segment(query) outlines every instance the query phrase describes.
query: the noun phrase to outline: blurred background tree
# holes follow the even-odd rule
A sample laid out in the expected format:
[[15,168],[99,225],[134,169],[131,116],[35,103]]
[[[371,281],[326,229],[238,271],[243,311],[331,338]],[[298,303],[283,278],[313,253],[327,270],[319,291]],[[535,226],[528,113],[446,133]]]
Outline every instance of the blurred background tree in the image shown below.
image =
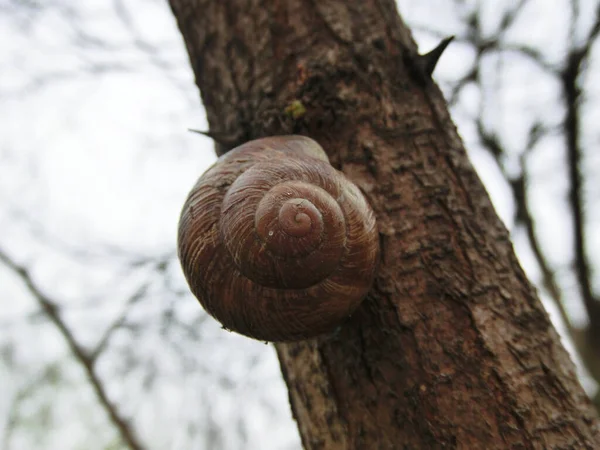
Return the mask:
[[[189,294],[175,256],[175,232],[180,206],[196,178],[215,160],[211,142],[186,132],[187,127],[207,129],[184,46],[167,3],[161,0],[69,2],[65,0],[0,0],[0,386],[0,441],[3,449],[176,448],[221,449],[292,449],[301,447],[272,347],[222,331]],[[457,36],[435,71],[470,155],[512,237],[518,254],[577,363],[586,391],[596,400],[600,378],[600,251],[598,203],[600,184],[593,174],[600,161],[594,150],[600,138],[595,126],[600,112],[600,88],[593,83],[599,68],[600,2],[596,0],[496,1],[400,0],[398,5],[424,51],[445,36]]]

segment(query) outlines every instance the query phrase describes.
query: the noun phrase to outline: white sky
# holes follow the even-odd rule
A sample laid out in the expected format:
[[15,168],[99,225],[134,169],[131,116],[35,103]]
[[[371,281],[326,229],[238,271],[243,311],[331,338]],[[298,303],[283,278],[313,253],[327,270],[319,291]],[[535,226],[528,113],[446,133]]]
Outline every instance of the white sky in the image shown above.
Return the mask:
[[[240,436],[245,435],[245,449],[299,449],[298,435],[289,413],[287,395],[272,347],[221,331],[213,319],[206,319],[187,291],[174,255],[176,227],[181,206],[196,178],[215,160],[211,141],[188,132],[186,128],[208,128],[181,38],[167,4],[157,0],[89,0],[85,2],[47,1],[40,10],[24,7],[8,13],[16,1],[0,0],[0,248],[29,268],[44,292],[61,303],[65,318],[85,347],[92,348],[141,286],[147,286],[144,300],[133,305],[125,328],[116,333],[98,367],[111,395],[127,417],[132,417],[139,437],[152,448],[225,448],[242,448]],[[0,443],[4,435],[16,395],[54,364],[59,375],[48,376],[20,404],[19,414],[32,420],[14,431],[13,448],[84,448],[93,432],[100,448],[106,448],[116,438],[79,368],[53,326],[39,316],[37,303],[27,294],[19,281],[0,263]],[[474,139],[472,118],[477,116],[485,99],[484,121],[504,130],[508,149],[523,146],[528,118],[540,113],[548,124],[560,122],[562,112],[557,107],[555,82],[526,60],[493,61],[483,70],[490,89],[483,95],[475,88],[466,88],[453,114],[473,160],[503,220],[511,227],[513,209],[505,182],[494,163]],[[535,181],[540,183],[532,207],[543,228],[550,259],[557,266],[570,257],[568,240],[557,238],[571,233],[564,200],[566,184],[560,140],[542,142],[530,157]],[[567,1],[533,1],[509,39],[544,49],[550,61],[559,62],[565,49],[547,42],[564,40],[564,15],[556,13]],[[448,1],[411,2],[399,1],[423,50],[432,48],[439,38],[419,31],[433,16],[445,18],[433,25],[442,35],[461,34],[461,22]],[[459,42],[450,46],[435,75],[444,87],[463,74],[474,52]],[[536,269],[523,237],[515,234],[516,247],[527,270],[535,277]],[[494,30],[500,2],[487,2],[484,29]],[[169,261],[163,275],[157,277],[152,265],[157,259]],[[574,305],[573,315],[584,321],[581,309]],[[593,234],[594,246],[600,248],[600,236]],[[196,329],[197,336],[189,337],[187,326]]]

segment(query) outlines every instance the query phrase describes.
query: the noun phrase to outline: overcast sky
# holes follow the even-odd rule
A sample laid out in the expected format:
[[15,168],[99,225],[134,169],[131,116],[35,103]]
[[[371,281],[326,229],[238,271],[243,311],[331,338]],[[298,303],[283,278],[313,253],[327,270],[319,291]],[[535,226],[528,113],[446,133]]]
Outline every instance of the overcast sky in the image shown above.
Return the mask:
[[[166,2],[157,0],[16,1],[0,0],[0,249],[29,270],[41,290],[60,305],[64,319],[85,348],[92,350],[115,321],[125,315],[123,325],[113,334],[97,366],[110,395],[149,448],[295,449],[300,447],[273,347],[222,331],[188,293],[175,256],[176,227],[182,202],[198,176],[215,160],[211,141],[186,130],[190,128],[207,129],[205,115],[179,32]],[[10,440],[13,448],[107,448],[119,441],[56,327],[42,316],[39,305],[16,276],[0,263],[0,442]],[[553,82],[523,60],[504,65],[502,80],[490,69],[489,103],[496,109],[485,117],[513,131],[508,140],[517,148],[525,138],[521,114],[544,109],[548,122],[559,121],[562,113],[557,108]],[[555,240],[550,257],[557,261],[568,257],[568,248],[558,237],[570,232],[564,204],[565,179],[555,171],[564,163],[557,143],[548,141],[537,155],[538,178],[548,180],[536,195],[540,220],[551,218],[545,240]],[[471,156],[504,222],[511,228],[513,209],[504,180],[493,162],[473,139],[471,118],[479,112],[483,93],[466,89],[453,113]],[[401,1],[422,49],[432,48],[441,35],[460,34],[462,24],[447,1],[411,2]],[[559,61],[565,48],[544,45],[551,34],[559,43],[563,20],[557,11],[565,1],[533,2],[510,38],[547,49],[548,59]],[[445,87],[462,75],[475,55],[465,44],[453,43],[435,73]],[[525,268],[535,279],[536,269],[519,233],[514,238]],[[493,31],[501,2],[487,2],[485,26]],[[422,32],[431,17],[443,17],[432,34]],[[494,95],[497,85],[514,86]],[[86,446],[93,434],[99,446]],[[533,89],[537,100],[527,100]],[[573,315],[585,319],[576,307]]]

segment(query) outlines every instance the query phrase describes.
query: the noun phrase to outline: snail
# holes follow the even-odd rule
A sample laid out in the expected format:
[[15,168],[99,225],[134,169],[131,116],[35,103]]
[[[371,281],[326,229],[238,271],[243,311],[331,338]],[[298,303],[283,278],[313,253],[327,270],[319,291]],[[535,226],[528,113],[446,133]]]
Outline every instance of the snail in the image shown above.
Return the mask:
[[359,189],[331,165],[324,151],[317,142],[307,137],[291,135],[268,137],[248,142],[226,153],[200,177],[187,198],[180,217],[178,236],[178,253],[182,268],[191,290],[206,310],[227,329],[263,341],[294,341],[312,338],[333,330],[352,314],[367,294],[373,281],[379,252],[379,241],[374,213]]

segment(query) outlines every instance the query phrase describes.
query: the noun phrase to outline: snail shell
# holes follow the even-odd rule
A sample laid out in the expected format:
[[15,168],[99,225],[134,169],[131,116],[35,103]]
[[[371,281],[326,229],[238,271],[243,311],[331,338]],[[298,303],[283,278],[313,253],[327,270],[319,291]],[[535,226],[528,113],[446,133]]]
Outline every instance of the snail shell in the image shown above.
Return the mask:
[[191,191],[183,208],[179,224],[178,251],[184,273],[193,293],[208,312],[226,328],[257,339],[269,341],[293,341],[311,338],[332,330],[339,325],[356,309],[367,293],[372,283],[378,256],[378,237],[374,214],[359,189],[342,174],[331,166],[323,149],[313,140],[300,136],[276,136],[248,142],[222,156],[198,181]]

